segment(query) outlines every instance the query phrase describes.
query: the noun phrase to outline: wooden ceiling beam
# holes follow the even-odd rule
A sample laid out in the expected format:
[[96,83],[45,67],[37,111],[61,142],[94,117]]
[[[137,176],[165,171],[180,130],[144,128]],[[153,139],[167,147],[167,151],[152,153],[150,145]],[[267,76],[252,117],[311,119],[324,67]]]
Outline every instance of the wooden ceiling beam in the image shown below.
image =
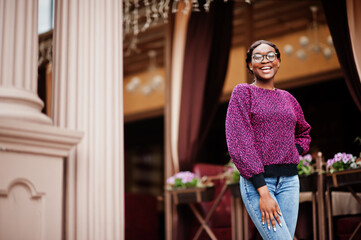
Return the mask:
[[[141,72],[146,71],[149,67],[149,59],[144,58],[142,59],[132,59],[132,61],[130,62],[125,61],[123,62],[124,68],[124,72],[125,76],[131,73]],[[157,67],[161,67],[164,66],[164,53],[163,51],[161,56],[157,57],[156,62]]]
[[[163,39],[165,38],[165,34],[164,27],[163,29],[159,29],[158,31],[147,32],[143,32],[141,33],[137,36],[139,45],[140,44],[142,44],[146,42],[151,41],[155,39]],[[127,35],[123,42],[123,44],[126,46],[130,43],[133,37],[132,35]]]
[[[154,35],[154,34],[157,35],[162,31],[165,36],[165,24],[158,24],[154,25],[149,25],[151,26],[144,31],[141,31],[142,27],[142,25],[139,25],[139,32],[138,36],[143,37],[143,36]],[[133,36],[133,32],[129,33],[124,33],[125,38],[128,39],[132,37]]]
[[310,5],[303,2],[295,2],[297,3],[283,4],[282,4],[275,6],[267,11],[257,11],[254,15],[254,21],[259,21],[282,17],[285,13],[294,13],[301,10],[305,9],[308,13],[308,17],[306,14],[305,17],[311,18],[312,14],[309,7]]
[[242,35],[246,34],[245,26],[241,25],[243,26],[238,26],[237,28],[233,28],[233,33],[232,31],[233,36],[231,37],[239,36],[237,35]]
[[261,12],[266,11],[270,11],[268,10],[274,8],[274,4],[277,2],[273,1],[254,1],[252,4],[254,11]]
[[232,38],[232,47],[241,46],[241,45],[245,45],[245,39],[244,35],[238,35]]
[[[133,74],[137,74],[137,73],[146,71],[147,70],[149,65],[145,63],[138,63],[140,64],[128,65],[124,65],[124,76],[128,76]],[[158,66],[164,66],[164,60],[161,61],[163,62],[158,63]]]
[[293,32],[303,29],[306,24],[307,26],[307,20],[301,19],[297,21],[295,21],[291,24],[293,25],[280,25],[276,27],[270,29],[270,27],[257,29],[257,31],[255,31],[255,36],[257,39],[264,38],[269,38],[287,34]]
[[305,24],[305,27],[312,24],[312,20],[302,17],[305,12],[301,11],[298,13],[294,13],[294,16],[291,15],[293,14],[288,14],[283,16],[279,18],[274,18],[266,20],[261,21],[257,21],[255,24],[255,28],[259,29],[260,28],[273,28],[278,26],[276,25],[292,25],[294,21],[299,21],[300,19],[304,20]]
[[[140,62],[147,62],[149,65],[149,59],[148,52],[145,51],[141,52],[142,53],[132,55],[126,58],[124,58],[124,63],[131,64],[136,64]],[[158,62],[163,58],[164,52],[164,48],[160,48],[158,49],[154,49],[152,50],[156,51],[156,61]]]

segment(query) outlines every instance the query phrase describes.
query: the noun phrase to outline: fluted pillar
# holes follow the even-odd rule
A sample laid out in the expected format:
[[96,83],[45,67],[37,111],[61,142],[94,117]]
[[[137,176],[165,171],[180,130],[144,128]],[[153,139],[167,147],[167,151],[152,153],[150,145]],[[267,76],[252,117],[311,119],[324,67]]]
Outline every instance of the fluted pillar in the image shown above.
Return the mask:
[[60,0],[55,2],[55,9],[53,78],[54,82],[53,93],[53,120],[55,125],[78,130],[84,132],[84,138],[69,158],[66,165],[66,239],[124,239],[124,206],[123,145],[122,50],[122,1],[116,0],[94,0],[90,1],[74,0]]
[[43,103],[37,95],[37,71],[38,49],[38,19],[38,0],[0,0],[0,95],[0,118],[10,118],[41,123],[51,123],[51,120],[45,115],[41,113],[43,107]]

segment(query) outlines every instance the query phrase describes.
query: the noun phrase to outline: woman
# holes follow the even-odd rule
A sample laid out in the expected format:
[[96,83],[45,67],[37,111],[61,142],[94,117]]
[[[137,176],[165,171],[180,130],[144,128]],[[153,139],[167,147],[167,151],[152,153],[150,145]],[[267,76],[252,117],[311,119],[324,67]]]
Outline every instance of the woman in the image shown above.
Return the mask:
[[274,79],[280,66],[281,58],[279,50],[273,43],[264,40],[260,40],[253,43],[247,52],[246,62],[248,70],[254,77],[253,84],[239,84],[234,89],[229,103],[226,120],[226,136],[229,153],[235,165],[241,174],[240,187],[242,198],[249,214],[263,239],[293,239],[297,221],[299,201],[299,181],[296,167],[299,161],[299,154],[303,154],[308,151],[311,138],[309,134],[311,127],[305,120],[301,107],[295,98],[288,92],[274,87]]

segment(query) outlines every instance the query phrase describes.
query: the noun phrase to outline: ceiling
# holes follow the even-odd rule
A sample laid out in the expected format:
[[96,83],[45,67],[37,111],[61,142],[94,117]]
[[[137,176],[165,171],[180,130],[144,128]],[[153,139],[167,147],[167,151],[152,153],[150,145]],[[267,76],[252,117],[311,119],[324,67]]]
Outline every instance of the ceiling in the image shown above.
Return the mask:
[[[259,39],[267,39],[278,36],[305,29],[310,26],[312,19],[312,14],[310,10],[310,6],[318,6],[317,19],[318,23],[326,23],[325,17],[323,11],[321,0],[253,0],[251,6],[243,0],[234,0],[234,10],[232,46],[248,45],[251,41]],[[124,74],[125,76],[139,72],[146,71],[149,65],[149,59],[148,52],[152,50],[156,51],[157,66],[163,66],[165,57],[165,46],[166,32],[168,28],[167,23],[159,21],[151,25],[146,31],[138,33],[137,41],[137,45],[138,52],[133,51],[129,54],[124,54]],[[133,37],[133,34],[126,34],[123,41],[124,53],[126,53]],[[145,17],[139,17],[139,25],[142,26],[145,22]],[[140,16],[144,9],[139,9]],[[248,37],[251,35],[251,39]]]

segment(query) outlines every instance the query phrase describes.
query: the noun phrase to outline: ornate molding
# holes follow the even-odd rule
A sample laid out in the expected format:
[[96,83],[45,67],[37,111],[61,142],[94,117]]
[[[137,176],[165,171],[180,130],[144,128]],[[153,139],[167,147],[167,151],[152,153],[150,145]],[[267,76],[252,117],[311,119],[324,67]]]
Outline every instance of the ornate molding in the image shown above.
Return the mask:
[[[6,219],[1,219],[0,223],[2,227],[0,233],[0,238],[3,239],[49,239],[47,236],[53,236],[50,234],[46,234],[47,228],[54,229],[52,225],[46,220],[48,216],[52,214],[51,210],[46,208],[46,198],[44,197],[46,194],[42,192],[38,192],[33,183],[29,180],[25,178],[16,178],[8,184],[7,189],[0,189],[0,199],[2,198],[1,204],[2,212],[6,216]],[[55,239],[57,238],[50,238]]]
[[9,184],[7,189],[5,190],[1,190],[0,188],[0,196],[3,197],[7,197],[15,186],[20,185],[24,186],[29,192],[31,196],[31,198],[36,199],[41,198],[46,193],[41,193],[37,191],[35,187],[32,183],[32,182],[27,179],[23,178],[18,178],[14,180]]
[[48,125],[44,125],[23,121],[0,118],[0,151],[22,152],[29,153],[34,153],[44,155],[62,157],[68,157],[70,150],[83,138],[83,133],[78,131],[70,130]]

